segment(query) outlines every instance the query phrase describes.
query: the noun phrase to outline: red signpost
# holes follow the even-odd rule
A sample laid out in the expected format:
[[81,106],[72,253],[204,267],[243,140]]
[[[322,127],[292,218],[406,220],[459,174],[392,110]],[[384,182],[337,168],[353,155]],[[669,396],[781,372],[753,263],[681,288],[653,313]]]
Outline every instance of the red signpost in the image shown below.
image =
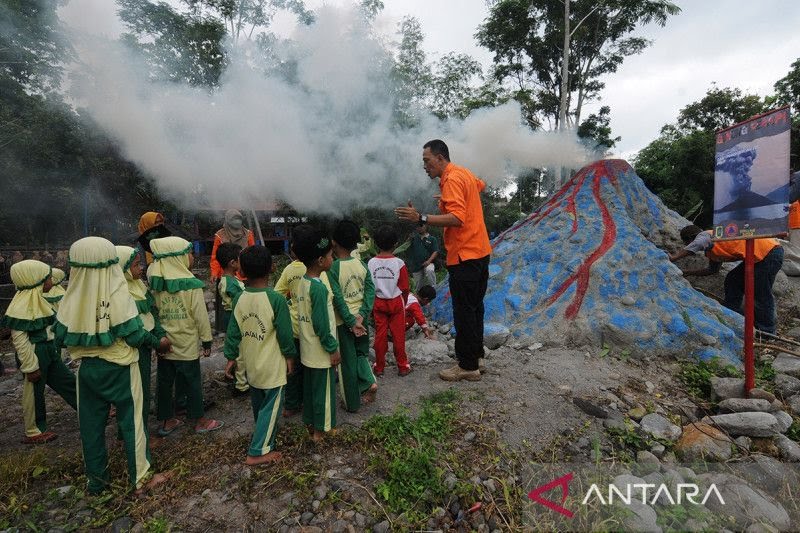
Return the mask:
[[750,392],[755,385],[754,348],[754,239],[746,239],[745,244],[744,277],[744,353],[745,379],[745,396],[749,398]]

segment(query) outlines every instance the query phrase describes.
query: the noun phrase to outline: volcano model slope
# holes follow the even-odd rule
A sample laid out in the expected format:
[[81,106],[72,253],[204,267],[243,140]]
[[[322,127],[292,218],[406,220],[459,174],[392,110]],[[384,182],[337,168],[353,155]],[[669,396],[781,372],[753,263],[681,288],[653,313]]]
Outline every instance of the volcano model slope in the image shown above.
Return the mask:
[[[589,346],[612,346],[636,356],[661,355],[689,356],[704,359],[719,356],[739,366],[743,322],[742,317],[695,291],[661,248],[674,243],[677,230],[686,222],[649,191],[627,162],[620,160],[601,160],[584,167],[537,211],[514,225],[494,240],[488,290],[485,300],[486,334],[507,332],[521,342],[538,341],[548,345]],[[452,323],[450,294],[445,279],[434,306],[434,317],[441,323]]]

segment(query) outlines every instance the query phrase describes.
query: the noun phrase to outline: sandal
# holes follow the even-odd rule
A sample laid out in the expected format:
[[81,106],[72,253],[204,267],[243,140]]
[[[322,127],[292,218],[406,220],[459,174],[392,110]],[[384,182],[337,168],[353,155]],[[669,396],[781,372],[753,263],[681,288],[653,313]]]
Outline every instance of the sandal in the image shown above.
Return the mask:
[[220,420],[210,420],[207,427],[198,429],[196,426],[194,432],[198,434],[203,434],[215,431],[220,429],[224,426],[224,422]]
[[40,444],[49,442],[54,440],[58,437],[56,433],[50,432],[44,432],[32,437],[25,437],[22,442],[25,444]]
[[169,429],[167,429],[163,426],[158,429],[158,436],[165,437],[169,435],[173,432],[180,427],[184,425],[183,421],[176,419],[178,423]]

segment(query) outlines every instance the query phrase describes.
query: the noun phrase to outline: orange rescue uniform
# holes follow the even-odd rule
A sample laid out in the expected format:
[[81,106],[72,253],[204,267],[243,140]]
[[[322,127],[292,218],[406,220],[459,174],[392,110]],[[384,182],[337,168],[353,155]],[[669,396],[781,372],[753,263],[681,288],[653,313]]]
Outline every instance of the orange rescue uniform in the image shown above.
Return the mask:
[[[704,254],[711,260],[720,263],[738,261],[743,261],[745,257],[746,240],[716,241],[713,247]],[[761,239],[754,239],[754,262],[761,262],[779,243],[776,239],[770,238],[765,238]]]
[[490,255],[492,251],[484,221],[483,212],[479,193],[485,189],[485,183],[476,177],[467,169],[449,162],[440,178],[441,197],[439,203],[439,209],[442,214],[454,214],[463,224],[459,227],[444,227],[444,243],[447,253],[447,258],[446,262],[448,266],[455,265],[463,261],[482,258]]
[[790,203],[789,210],[788,225],[790,230],[793,229],[800,229],[800,200]]

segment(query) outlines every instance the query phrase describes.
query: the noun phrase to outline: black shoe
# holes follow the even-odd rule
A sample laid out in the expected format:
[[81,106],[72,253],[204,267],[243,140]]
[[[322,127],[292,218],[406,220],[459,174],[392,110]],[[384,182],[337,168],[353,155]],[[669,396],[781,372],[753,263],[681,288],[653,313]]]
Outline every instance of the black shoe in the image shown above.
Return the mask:
[[235,398],[244,396],[249,395],[249,389],[244,391],[234,387],[232,390],[232,396]]

